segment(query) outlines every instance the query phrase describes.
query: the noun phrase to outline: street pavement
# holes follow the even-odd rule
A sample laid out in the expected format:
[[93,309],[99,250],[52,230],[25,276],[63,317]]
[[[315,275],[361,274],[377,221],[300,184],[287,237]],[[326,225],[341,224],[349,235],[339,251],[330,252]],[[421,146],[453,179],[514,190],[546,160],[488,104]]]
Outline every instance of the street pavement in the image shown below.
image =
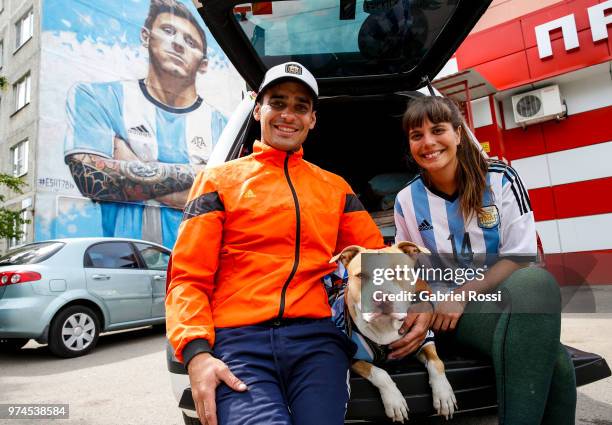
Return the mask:
[[[39,345],[32,341],[17,354],[0,354],[0,403],[65,403],[70,405],[70,419],[58,421],[24,420],[0,420],[0,424],[13,425],[71,424],[78,425],[140,425],[179,425],[183,423],[171,390],[169,375],[166,370],[163,334],[148,328],[133,331],[109,334],[101,336],[97,348],[88,356],[72,359],[58,359],[52,356],[46,346]],[[566,314],[563,319],[562,342],[585,351],[596,352],[612,362],[612,339],[610,335],[612,315]],[[579,388],[577,425],[612,425],[612,378],[607,379]],[[495,415],[458,417],[448,423],[452,425],[493,425],[497,423]],[[434,419],[432,423],[447,423],[443,420]]]
[[[69,424],[80,425],[178,425],[183,423],[171,390],[170,381],[166,366],[163,334],[150,328],[144,329],[101,336],[95,349],[87,356],[71,359],[59,359],[54,357],[45,346],[41,346],[32,341],[17,354],[0,356],[0,403],[55,403],[70,404],[70,420],[47,421],[53,425]],[[1,425],[43,425],[40,420],[0,420]]]

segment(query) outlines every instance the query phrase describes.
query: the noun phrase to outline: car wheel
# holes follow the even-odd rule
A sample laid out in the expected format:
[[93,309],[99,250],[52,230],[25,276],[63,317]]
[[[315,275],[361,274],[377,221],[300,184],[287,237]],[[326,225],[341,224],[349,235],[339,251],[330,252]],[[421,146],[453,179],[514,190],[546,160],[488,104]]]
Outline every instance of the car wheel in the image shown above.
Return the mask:
[[0,338],[0,352],[14,352],[19,350],[26,345],[29,339],[25,338]]
[[183,415],[184,424],[187,425],[201,425],[201,423],[199,419],[197,418],[193,418],[189,416],[187,416],[183,411],[182,415]]
[[86,354],[94,348],[97,342],[100,329],[99,320],[96,314],[88,307],[78,305],[69,307],[64,310],[60,311],[52,321],[49,334],[49,348],[52,353],[60,357],[68,358],[81,356]]

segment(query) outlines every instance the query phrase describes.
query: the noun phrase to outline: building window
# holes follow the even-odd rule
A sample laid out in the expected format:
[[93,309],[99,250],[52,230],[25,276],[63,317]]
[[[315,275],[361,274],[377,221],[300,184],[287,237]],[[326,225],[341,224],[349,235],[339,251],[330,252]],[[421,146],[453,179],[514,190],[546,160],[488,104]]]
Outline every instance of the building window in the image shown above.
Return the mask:
[[0,13],[2,13],[4,9],[4,2],[5,2],[4,0],[0,0]]
[[12,153],[13,172],[13,176],[18,177],[25,175],[28,171],[28,140],[24,140],[16,145],[11,149]]
[[[3,66],[4,50],[3,40],[0,40],[0,70]],[[0,0],[1,3],[2,0]]]
[[15,111],[19,110],[25,106],[30,103],[31,97],[31,76],[29,73],[14,84],[15,106]]
[[[17,238],[12,238],[8,240],[8,248],[11,249],[24,244],[27,240],[27,231],[28,227],[27,223],[22,223],[21,228],[22,234]],[[22,220],[26,221],[28,219],[27,210],[23,210],[20,215]]]
[[31,38],[33,34],[33,10],[28,11],[15,25],[16,29],[16,49],[20,48],[21,46]]

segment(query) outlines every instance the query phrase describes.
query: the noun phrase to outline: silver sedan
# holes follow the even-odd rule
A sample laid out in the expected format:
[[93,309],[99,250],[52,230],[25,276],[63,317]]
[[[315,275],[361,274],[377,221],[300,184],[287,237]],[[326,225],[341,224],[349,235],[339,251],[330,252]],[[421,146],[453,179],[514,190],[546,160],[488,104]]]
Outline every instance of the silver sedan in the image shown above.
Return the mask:
[[0,258],[0,351],[19,349],[32,338],[41,343],[48,343],[51,352],[60,357],[74,357],[86,354],[95,347],[100,332],[126,329],[150,325],[164,326],[165,320],[164,307],[166,272],[170,251],[162,246],[139,240],[112,238],[75,238],[54,240],[29,244],[12,251]]

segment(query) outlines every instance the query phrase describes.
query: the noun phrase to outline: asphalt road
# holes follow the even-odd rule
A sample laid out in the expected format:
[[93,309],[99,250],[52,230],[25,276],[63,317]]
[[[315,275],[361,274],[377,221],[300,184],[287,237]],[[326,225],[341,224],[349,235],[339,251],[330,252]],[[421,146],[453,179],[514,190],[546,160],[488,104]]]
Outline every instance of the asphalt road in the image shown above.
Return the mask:
[[[0,403],[64,403],[70,405],[70,419],[59,421],[21,420],[0,420],[0,424],[15,425],[19,424],[38,425],[44,424],[113,425],[117,424],[180,425],[182,420],[171,391],[169,376],[166,371],[163,334],[148,328],[135,331],[110,334],[101,337],[97,347],[89,356],[73,359],[58,359],[52,356],[46,346],[41,346],[32,341],[18,353],[9,355],[0,354]],[[609,335],[612,324],[612,316],[577,315],[565,315],[563,323],[562,341],[583,350],[601,354],[612,363],[612,339]],[[577,425],[612,425],[612,378],[579,388]],[[460,417],[448,423],[454,425],[493,425],[497,423],[496,417],[490,416]],[[447,423],[443,420],[433,420],[432,423]]]

